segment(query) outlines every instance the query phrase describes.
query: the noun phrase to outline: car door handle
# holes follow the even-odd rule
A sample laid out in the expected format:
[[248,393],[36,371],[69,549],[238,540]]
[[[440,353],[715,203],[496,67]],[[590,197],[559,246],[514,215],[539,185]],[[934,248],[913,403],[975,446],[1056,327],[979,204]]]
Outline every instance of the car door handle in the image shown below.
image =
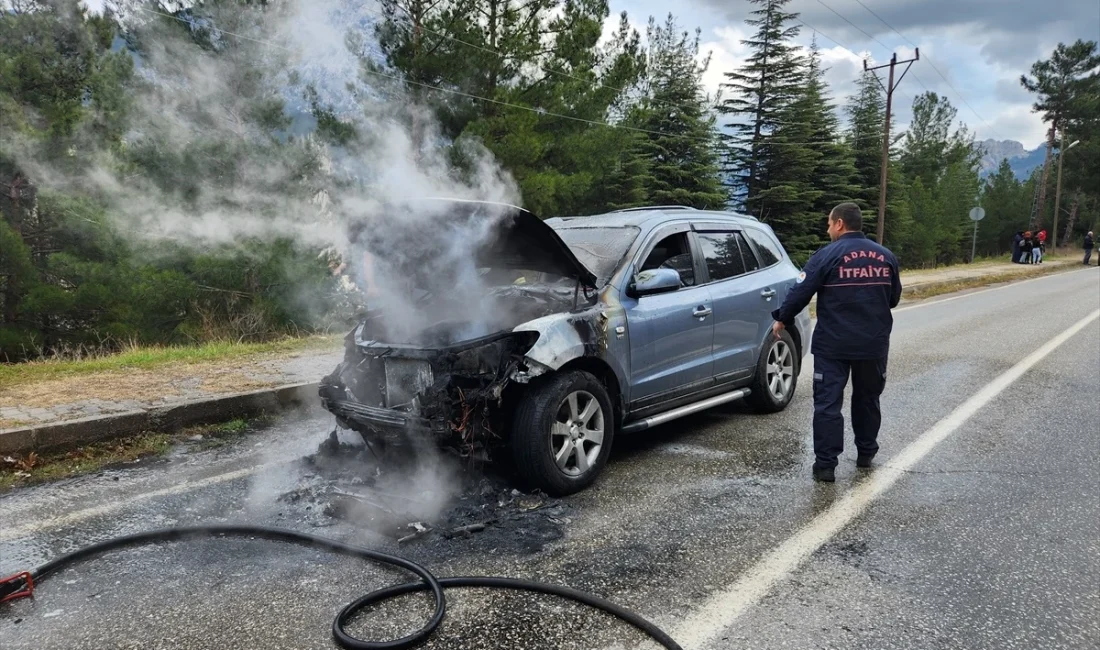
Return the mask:
[[761,296],[765,298],[771,298],[775,296],[777,292],[774,289],[768,288],[761,291]]
[[698,306],[693,312],[693,317],[704,318],[712,314],[712,309],[708,307],[702,306]]

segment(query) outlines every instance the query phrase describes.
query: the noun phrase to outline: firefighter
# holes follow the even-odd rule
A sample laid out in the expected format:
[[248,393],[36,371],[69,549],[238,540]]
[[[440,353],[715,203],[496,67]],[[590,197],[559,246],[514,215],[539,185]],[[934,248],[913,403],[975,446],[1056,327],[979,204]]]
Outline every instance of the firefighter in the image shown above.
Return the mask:
[[813,432],[815,457],[813,476],[816,481],[833,482],[838,458],[843,450],[844,420],[841,410],[844,392],[850,376],[853,384],[851,407],[858,468],[870,468],[878,448],[877,439],[881,421],[880,396],[885,388],[889,341],[893,323],[891,310],[899,303],[902,291],[898,264],[894,253],[863,235],[861,209],[855,203],[841,203],[828,216],[828,234],[831,242],[812,256],[780,307],[772,313],[774,335],[778,337],[783,328],[791,326],[796,315],[802,311],[817,293],[817,321],[811,348],[814,358],[813,392],[814,398]]

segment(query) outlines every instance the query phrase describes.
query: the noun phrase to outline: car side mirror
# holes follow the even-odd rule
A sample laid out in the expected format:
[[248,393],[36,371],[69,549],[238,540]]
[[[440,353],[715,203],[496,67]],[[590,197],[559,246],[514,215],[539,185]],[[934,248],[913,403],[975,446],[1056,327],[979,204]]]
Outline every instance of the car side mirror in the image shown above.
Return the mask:
[[636,298],[675,291],[683,286],[682,280],[678,271],[667,268],[658,268],[640,272],[635,276],[634,281],[628,286],[628,295]]

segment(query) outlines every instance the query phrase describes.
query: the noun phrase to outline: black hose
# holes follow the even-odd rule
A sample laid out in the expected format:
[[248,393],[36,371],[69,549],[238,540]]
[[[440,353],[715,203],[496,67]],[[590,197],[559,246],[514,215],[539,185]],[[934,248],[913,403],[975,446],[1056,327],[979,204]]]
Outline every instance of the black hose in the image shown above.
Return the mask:
[[[425,642],[440,626],[446,614],[445,588],[490,588],[520,590],[556,596],[574,601],[602,611],[630,624],[669,650],[683,650],[674,640],[652,623],[633,612],[596,596],[566,587],[518,579],[494,577],[455,577],[438,579],[426,568],[405,558],[317,536],[279,528],[243,525],[210,525],[163,529],[123,536],[87,546],[54,559],[31,572],[34,584],[67,566],[88,558],[114,550],[156,542],[175,541],[207,537],[244,537],[286,542],[317,547],[344,555],[368,559],[404,569],[418,576],[422,581],[386,587],[367,594],[348,604],[339,612],[333,623],[333,637],[339,646],[347,650],[399,650],[417,647]],[[398,596],[430,590],[435,601],[435,610],[428,622],[420,629],[404,637],[388,641],[365,641],[349,635],[344,628],[356,614],[368,607]]]

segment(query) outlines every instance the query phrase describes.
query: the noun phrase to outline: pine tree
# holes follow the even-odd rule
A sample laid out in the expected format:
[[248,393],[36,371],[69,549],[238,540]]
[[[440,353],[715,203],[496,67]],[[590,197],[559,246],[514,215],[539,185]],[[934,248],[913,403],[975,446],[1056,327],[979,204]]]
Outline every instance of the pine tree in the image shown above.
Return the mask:
[[816,40],[811,45],[810,65],[804,99],[813,110],[809,113],[810,130],[808,142],[819,154],[813,176],[815,187],[820,191],[811,208],[811,213],[816,220],[820,231],[824,231],[829,211],[839,203],[856,199],[860,191],[852,148],[840,139],[840,128],[835,107],[830,98],[829,89],[824,77],[826,70],[822,66]]
[[878,204],[881,175],[882,143],[885,115],[885,100],[881,86],[872,73],[864,72],[859,79],[856,94],[850,97],[846,111],[849,123],[846,135],[846,140],[853,153],[856,173],[856,183],[859,188],[855,200],[865,210],[874,211]]
[[981,203],[986,212],[986,216],[978,225],[977,251],[978,255],[990,255],[999,254],[1007,250],[1016,231],[1025,227],[1028,221],[1034,186],[1032,182],[1021,182],[1016,176],[1007,159],[1003,159],[996,172],[987,177],[982,188]]
[[1097,42],[1078,39],[1074,44],[1068,46],[1060,42],[1050,59],[1037,61],[1031,67],[1031,76],[1021,75],[1020,84],[1038,97],[1033,107],[1036,112],[1042,113],[1044,122],[1049,123],[1046,157],[1044,161],[1037,214],[1032,225],[1036,229],[1043,224],[1045,211],[1046,195],[1055,141],[1072,102],[1075,88],[1080,80],[1095,75],[1092,71],[1100,65],[1100,56],[1097,52]]
[[651,161],[646,157],[646,135],[635,132],[628,132],[629,141],[622,148],[619,158],[601,183],[600,202],[593,206],[595,212],[601,212],[641,206],[646,204],[654,180],[650,172]]
[[739,197],[745,211],[754,214],[759,212],[758,193],[768,186],[768,180],[761,172],[768,151],[764,144],[767,137],[780,126],[779,114],[794,99],[800,87],[800,65],[796,47],[791,41],[799,32],[798,26],[785,26],[799,14],[785,12],[784,7],[791,0],[749,0],[759,7],[746,22],[757,30],[753,36],[741,42],[754,52],[739,70],[726,73],[726,81],[721,88],[732,95],[720,104],[719,112],[734,119],[729,126],[733,134],[726,139],[727,148],[725,170],[729,177],[732,194]]
[[678,28],[674,18],[670,15],[662,27],[651,18],[648,29],[647,81],[644,88],[645,97],[629,124],[644,130],[642,150],[649,163],[649,173],[652,179],[647,201],[652,204],[673,204],[702,208],[721,209],[728,199],[720,180],[715,121],[709,110],[709,100],[702,88],[702,77],[709,64],[709,58],[699,61],[699,30],[693,37]]
[[762,143],[761,174],[768,179],[768,186],[761,189],[757,197],[761,217],[773,227],[792,256],[798,261],[802,261],[823,244],[828,212],[839,203],[854,199],[858,189],[854,182],[856,173],[850,149],[839,138],[839,124],[830,100],[818,49],[814,41],[805,60],[800,88],[791,102],[779,112],[779,127]]

